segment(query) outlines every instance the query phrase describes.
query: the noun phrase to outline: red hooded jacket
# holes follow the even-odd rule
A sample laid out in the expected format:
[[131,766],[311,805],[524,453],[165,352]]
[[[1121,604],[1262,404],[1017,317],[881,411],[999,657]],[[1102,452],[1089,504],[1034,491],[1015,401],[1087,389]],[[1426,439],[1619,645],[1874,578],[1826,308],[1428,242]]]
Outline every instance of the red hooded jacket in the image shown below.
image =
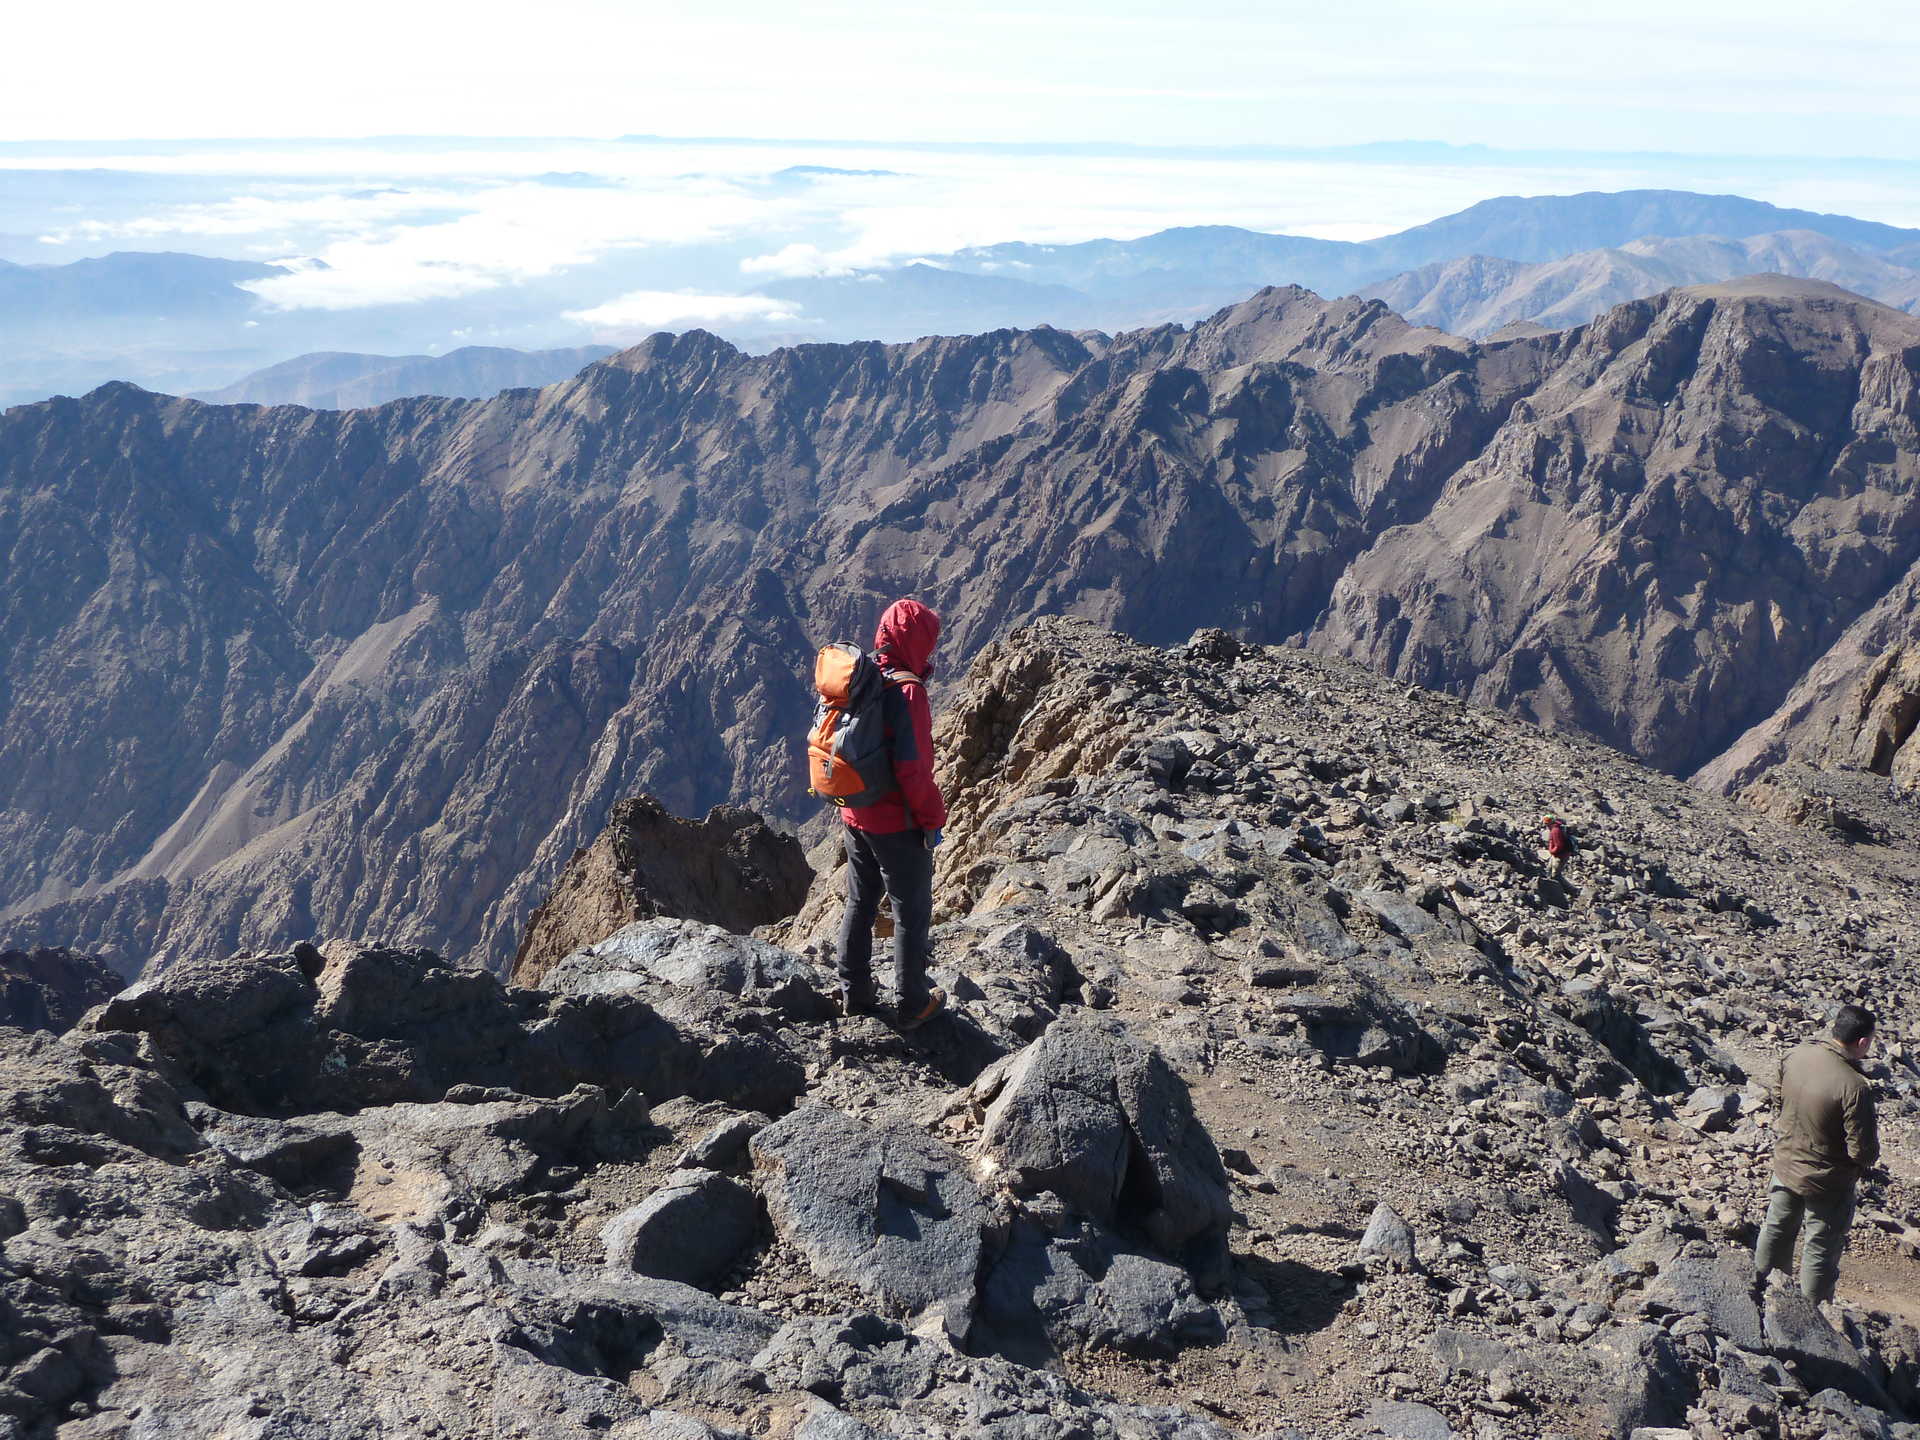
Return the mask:
[[902,599],[891,604],[879,620],[874,639],[875,657],[883,670],[912,676],[889,688],[901,703],[911,727],[910,735],[895,737],[893,768],[899,788],[871,806],[842,808],[844,823],[868,833],[896,833],[912,829],[930,830],[945,826],[947,815],[944,799],[933,777],[933,752],[930,704],[924,682],[930,676],[932,655],[940,634],[940,620],[936,613],[916,600]]

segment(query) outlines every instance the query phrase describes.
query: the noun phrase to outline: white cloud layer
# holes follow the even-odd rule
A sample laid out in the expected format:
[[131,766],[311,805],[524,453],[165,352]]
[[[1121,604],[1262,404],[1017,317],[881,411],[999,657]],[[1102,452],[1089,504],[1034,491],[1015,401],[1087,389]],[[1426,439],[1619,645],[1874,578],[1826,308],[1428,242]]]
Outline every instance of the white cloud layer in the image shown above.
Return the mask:
[[745,275],[772,279],[783,278],[817,278],[851,275],[857,267],[857,260],[853,252],[843,251],[831,253],[813,244],[795,242],[769,254],[748,257],[739,261],[739,269]]
[[706,326],[787,325],[801,322],[801,310],[796,304],[763,296],[707,295],[644,290],[631,292],[589,309],[567,312],[567,318],[587,326],[602,335],[617,336],[681,330]]

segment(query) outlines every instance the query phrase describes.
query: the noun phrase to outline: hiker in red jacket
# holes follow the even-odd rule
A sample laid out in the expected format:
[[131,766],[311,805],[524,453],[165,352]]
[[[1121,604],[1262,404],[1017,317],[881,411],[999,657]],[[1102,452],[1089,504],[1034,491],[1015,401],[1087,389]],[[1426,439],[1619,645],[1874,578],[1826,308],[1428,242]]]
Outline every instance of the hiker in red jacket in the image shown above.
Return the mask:
[[872,929],[883,891],[893,899],[897,1021],[905,1030],[918,1027],[940,1011],[947,997],[930,982],[933,849],[942,841],[946,804],[934,779],[931,715],[926,686],[940,630],[939,616],[916,600],[900,599],[888,607],[875,630],[874,657],[888,680],[883,699],[896,789],[872,804],[841,809],[849,883],[838,952],[842,1007],[847,1015],[873,1013],[876,1001],[871,965]]
[[1542,816],[1542,842],[1548,858],[1548,871],[1553,878],[1560,879],[1573,852],[1573,845],[1563,822],[1552,814]]

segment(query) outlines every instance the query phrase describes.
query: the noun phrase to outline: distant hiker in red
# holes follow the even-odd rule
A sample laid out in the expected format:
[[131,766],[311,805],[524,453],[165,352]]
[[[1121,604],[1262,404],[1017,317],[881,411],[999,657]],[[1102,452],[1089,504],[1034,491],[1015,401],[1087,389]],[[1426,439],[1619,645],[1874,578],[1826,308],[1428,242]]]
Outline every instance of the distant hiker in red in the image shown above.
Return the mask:
[[891,897],[894,918],[895,996],[899,1024],[911,1030],[936,1015],[945,1004],[945,993],[929,985],[933,851],[940,843],[947,816],[944,799],[934,779],[931,713],[926,687],[941,626],[937,614],[916,600],[902,598],[888,607],[876,627],[873,658],[887,680],[881,698],[893,784],[871,803],[846,805],[841,811],[849,886],[838,951],[842,1004],[846,1014],[873,1013],[876,1001],[871,965],[873,927],[883,891]]
[[1573,852],[1572,842],[1562,821],[1549,813],[1542,817],[1542,839],[1548,859],[1548,871],[1555,880],[1561,878],[1568,860]]

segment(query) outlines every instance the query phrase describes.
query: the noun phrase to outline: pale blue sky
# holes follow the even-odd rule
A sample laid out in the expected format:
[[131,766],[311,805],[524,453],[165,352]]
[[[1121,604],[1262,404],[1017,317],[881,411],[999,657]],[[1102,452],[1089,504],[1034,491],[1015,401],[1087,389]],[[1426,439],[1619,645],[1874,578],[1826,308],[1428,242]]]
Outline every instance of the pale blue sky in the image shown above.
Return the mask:
[[416,134],[835,137],[869,139],[1336,145],[1403,139],[1551,148],[1907,158],[1920,152],[1920,5],[1853,0],[1816,7],[1776,0],[1617,0],[1601,13],[1505,0],[1236,3],[1232,0],[1043,0],[1031,5],[712,3],[697,6],[616,0],[470,0],[458,6],[391,0],[334,0],[322,7],[262,7],[253,0],[201,0],[184,7],[102,0],[88,5],[37,5],[9,17],[9,83],[0,89],[0,136],[13,139]]

